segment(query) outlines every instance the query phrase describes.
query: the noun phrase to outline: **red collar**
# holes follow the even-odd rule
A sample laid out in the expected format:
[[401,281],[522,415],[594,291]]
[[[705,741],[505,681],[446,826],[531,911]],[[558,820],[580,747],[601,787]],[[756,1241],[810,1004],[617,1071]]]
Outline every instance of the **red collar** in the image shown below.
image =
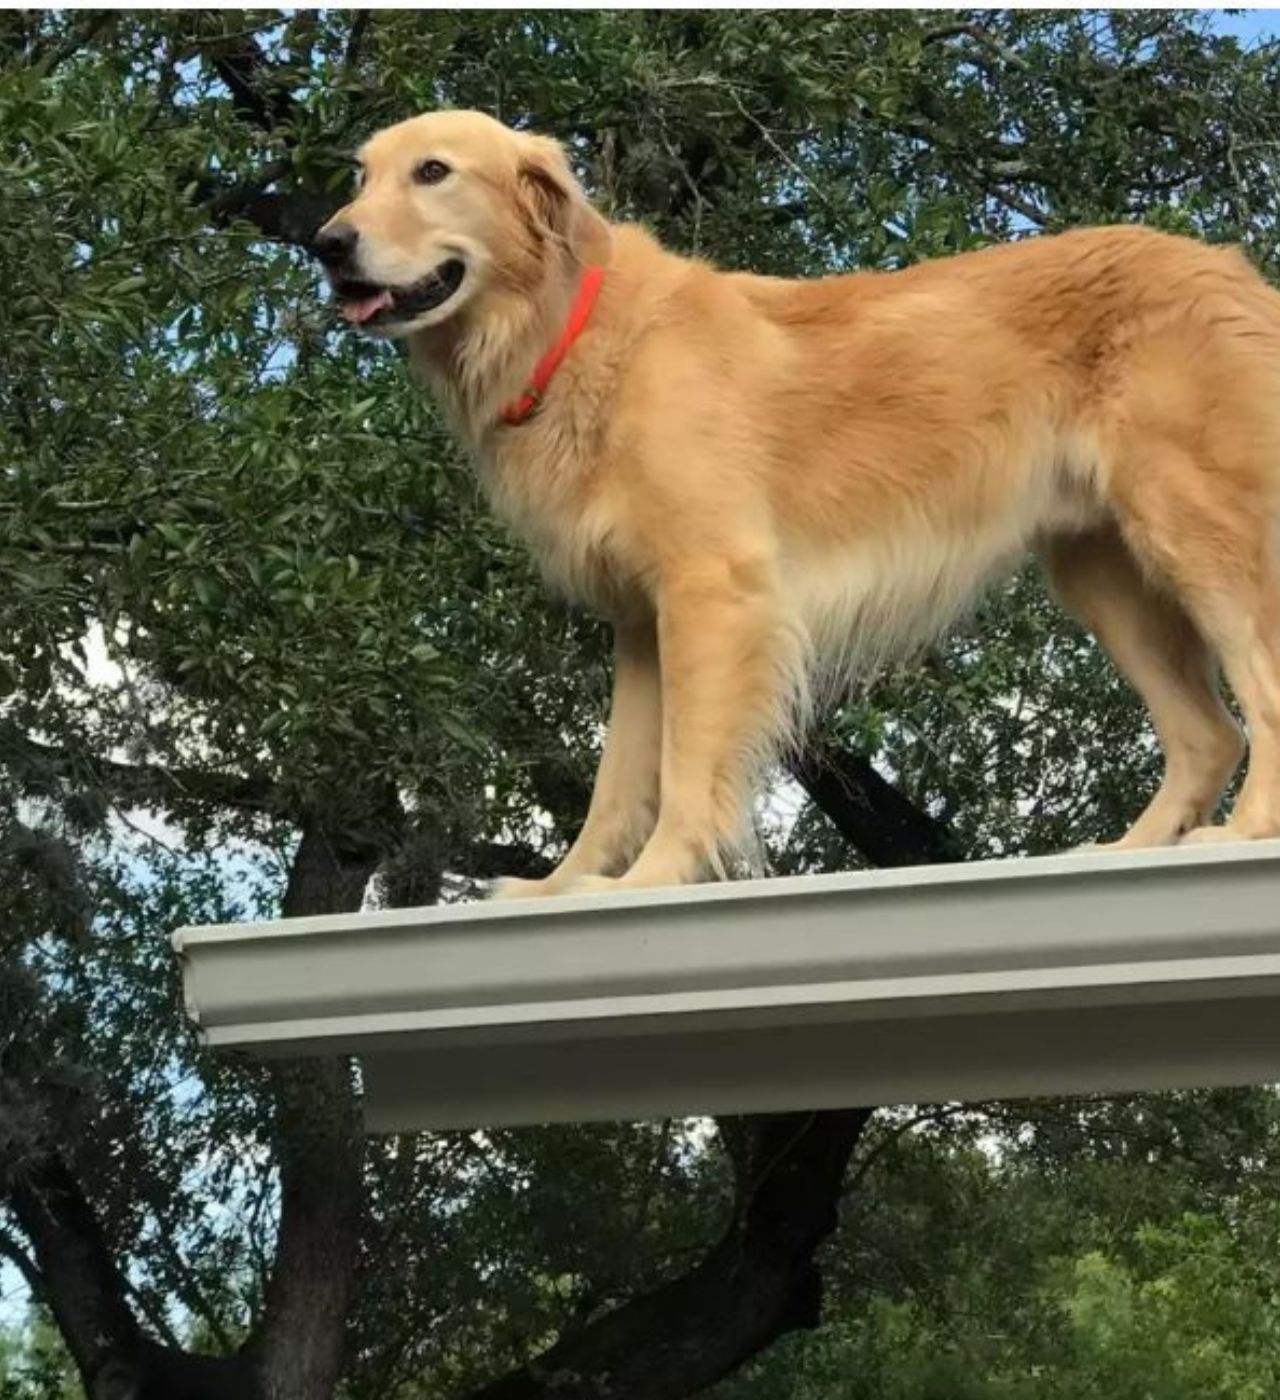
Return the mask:
[[508,426],[515,426],[527,420],[539,407],[551,379],[587,323],[597,298],[605,273],[604,266],[594,265],[585,269],[575,300],[565,325],[558,339],[538,362],[522,396],[502,409],[501,420]]

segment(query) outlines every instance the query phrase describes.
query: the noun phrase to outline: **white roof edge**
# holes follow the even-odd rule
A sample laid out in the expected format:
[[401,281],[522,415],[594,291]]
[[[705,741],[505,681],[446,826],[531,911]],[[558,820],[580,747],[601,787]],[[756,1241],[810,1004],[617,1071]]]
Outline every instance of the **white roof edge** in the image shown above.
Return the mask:
[[[1280,841],[1126,853],[1100,853],[537,901],[382,912],[178,931],[188,1006],[209,1043],[259,1054],[346,1053],[364,1055],[371,1121],[381,1127],[452,1126],[665,1112],[825,1106],[845,1093],[880,1103],[929,1088],[937,1096],[1123,1087],[1280,1079]],[[1048,1027],[1058,1039],[1051,1058],[1040,1043]]]
[[846,895],[900,888],[932,888],[1011,880],[1075,879],[1095,876],[1122,878],[1189,867],[1276,861],[1280,856],[1280,840],[1123,851],[1088,850],[1051,855],[872,870],[825,875],[791,876],[606,893],[379,910],[241,923],[181,926],[170,937],[178,953],[195,943],[255,942],[264,935],[295,936],[372,929],[423,932],[425,928],[462,924],[551,919],[626,910],[778,899],[796,895]]

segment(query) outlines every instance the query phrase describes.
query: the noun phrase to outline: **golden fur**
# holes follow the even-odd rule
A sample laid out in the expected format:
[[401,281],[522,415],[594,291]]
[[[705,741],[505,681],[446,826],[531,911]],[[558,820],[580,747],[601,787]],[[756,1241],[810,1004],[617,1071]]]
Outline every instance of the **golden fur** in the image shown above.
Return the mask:
[[[857,672],[932,637],[986,585],[1034,549],[1065,605],[1090,628],[1148,704],[1168,761],[1163,785],[1120,846],[1280,835],[1280,582],[1277,575],[1280,463],[1280,299],[1237,252],[1130,226],[1082,230],[928,262],[906,270],[798,282],[725,272],[666,250],[639,227],[609,224],[589,206],[557,146],[472,113],[437,113],[380,132],[362,152],[367,178],[340,218],[359,228],[363,276],[409,282],[451,255],[468,265],[460,293],[423,322],[400,327],[418,374],[443,403],[497,510],[529,542],[550,581],[612,617],[618,663],[611,721],[589,815],[577,842],[555,874],[507,892],[660,885],[699,879],[744,832],[756,772],[788,732],[817,674]],[[511,428],[499,418],[563,323],[584,264],[608,265],[600,302],[533,419]],[[1242,753],[1241,736],[1217,692],[1221,662],[1252,736],[1249,774],[1228,824],[1206,827]],[[452,169],[439,187],[416,188],[408,172],[429,156]]]

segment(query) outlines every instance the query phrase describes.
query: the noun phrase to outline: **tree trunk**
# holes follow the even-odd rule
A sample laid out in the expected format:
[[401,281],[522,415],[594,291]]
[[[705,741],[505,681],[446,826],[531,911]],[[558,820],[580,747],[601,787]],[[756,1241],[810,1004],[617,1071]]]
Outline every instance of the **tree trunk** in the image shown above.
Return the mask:
[[[277,1109],[275,1131],[281,1190],[281,1215],[274,1268],[267,1288],[263,1316],[248,1349],[253,1358],[263,1400],[331,1400],[342,1368],[345,1331],[358,1245],[362,1200],[363,1129],[351,1062],[343,1057],[282,1062],[272,1069]],[[384,849],[380,842],[326,830],[319,822],[307,823],[292,867],[283,906],[286,917],[358,910]]]
[[[4,1172],[9,1206],[32,1248],[40,1297],[49,1306],[91,1400],[332,1400],[343,1360],[343,1343],[358,1241],[363,1137],[350,1062],[331,1059],[282,1064],[275,1069],[277,1155],[280,1165],[281,1215],[275,1264],[259,1324],[240,1355],[207,1357],[160,1345],[145,1334],[128,1301],[126,1285],[95,1212],[71,1168],[54,1147],[44,1145]],[[388,833],[334,833],[315,822],[306,824],[291,872],[283,908],[289,916],[356,910],[384,849]]]

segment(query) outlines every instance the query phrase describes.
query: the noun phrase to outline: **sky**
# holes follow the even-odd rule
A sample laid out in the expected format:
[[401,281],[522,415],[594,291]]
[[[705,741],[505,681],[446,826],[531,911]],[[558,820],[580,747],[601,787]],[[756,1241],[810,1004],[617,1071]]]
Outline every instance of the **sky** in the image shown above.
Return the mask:
[[1280,9],[1254,9],[1230,14],[1223,10],[1211,10],[1207,12],[1213,17],[1214,27],[1219,33],[1235,35],[1248,46],[1275,38],[1280,38]]

